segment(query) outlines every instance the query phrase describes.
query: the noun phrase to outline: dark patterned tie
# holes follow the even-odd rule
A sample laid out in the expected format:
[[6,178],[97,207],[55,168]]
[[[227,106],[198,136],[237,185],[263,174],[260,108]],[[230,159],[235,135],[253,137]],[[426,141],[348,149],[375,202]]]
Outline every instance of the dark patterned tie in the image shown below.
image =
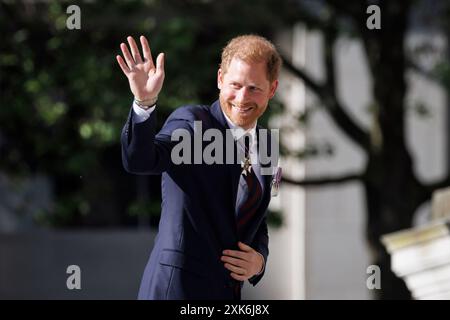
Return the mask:
[[[244,175],[245,167],[244,167],[240,177],[236,204],[237,228],[239,238],[241,239],[245,233],[245,228],[251,220],[258,208],[262,197],[262,189],[258,179],[253,169],[253,168]],[[245,134],[244,139],[245,159],[249,159],[250,140],[251,136]]]

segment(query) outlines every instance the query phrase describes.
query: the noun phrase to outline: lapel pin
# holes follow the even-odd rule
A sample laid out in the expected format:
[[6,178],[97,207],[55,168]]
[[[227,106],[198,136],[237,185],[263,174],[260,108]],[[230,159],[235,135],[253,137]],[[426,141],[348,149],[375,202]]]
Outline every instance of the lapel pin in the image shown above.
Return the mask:
[[282,175],[282,171],[281,167],[277,167],[276,173],[274,174],[272,182],[271,191],[271,196],[274,197],[278,195],[279,189],[280,184]]
[[241,161],[241,167],[242,169],[243,167],[242,174],[246,175],[251,172],[251,164],[250,159],[251,158],[247,157],[243,160],[245,161]]

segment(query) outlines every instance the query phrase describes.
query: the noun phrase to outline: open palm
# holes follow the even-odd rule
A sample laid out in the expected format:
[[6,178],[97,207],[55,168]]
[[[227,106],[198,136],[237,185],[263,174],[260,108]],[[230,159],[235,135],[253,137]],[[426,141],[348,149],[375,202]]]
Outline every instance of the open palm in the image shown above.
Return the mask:
[[151,54],[151,51],[147,39],[143,36],[140,37],[140,41],[142,46],[143,60],[141,56],[135,41],[130,35],[127,39],[131,50],[131,54],[125,43],[121,43],[120,47],[124,58],[118,54],[116,58],[122,70],[128,79],[131,91],[136,99],[141,100],[151,100],[157,97],[162,87],[164,79],[164,54],[160,53],[157,58],[155,67]]

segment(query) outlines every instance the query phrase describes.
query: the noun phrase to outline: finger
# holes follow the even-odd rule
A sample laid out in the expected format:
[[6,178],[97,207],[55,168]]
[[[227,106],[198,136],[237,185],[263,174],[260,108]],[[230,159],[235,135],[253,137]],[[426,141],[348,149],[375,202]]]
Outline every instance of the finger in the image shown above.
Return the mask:
[[245,267],[246,263],[246,261],[239,259],[234,258],[227,256],[222,256],[221,260],[224,262],[232,264],[235,266],[241,267]]
[[120,55],[117,55],[116,58],[118,63],[125,75],[127,75],[130,71],[128,67],[123,59]]
[[136,63],[142,63],[142,59],[138,48],[136,43],[133,37],[129,36],[130,37],[127,37],[128,42],[130,46],[133,58]]
[[157,57],[157,73],[164,73],[164,63],[165,57],[164,53],[160,53]]
[[233,273],[230,274],[233,279],[240,281],[244,281],[248,279],[248,278],[249,277],[240,275]]
[[234,250],[226,250],[222,252],[224,255],[237,258],[247,260],[247,253],[245,252]]
[[130,53],[126,44],[122,43],[121,44],[120,46],[124,57],[130,71],[135,64],[135,63]]
[[145,60],[150,62],[150,67],[151,69],[154,68],[154,65],[151,53],[151,50],[148,43],[147,39],[143,36],[141,36],[140,39],[141,44],[143,52],[143,55]]
[[239,275],[244,275],[246,274],[246,270],[244,268],[238,267],[235,266],[227,263],[223,266],[229,270]]
[[239,241],[238,244],[239,248],[244,251],[247,252],[249,252],[253,250],[254,249],[244,243]]

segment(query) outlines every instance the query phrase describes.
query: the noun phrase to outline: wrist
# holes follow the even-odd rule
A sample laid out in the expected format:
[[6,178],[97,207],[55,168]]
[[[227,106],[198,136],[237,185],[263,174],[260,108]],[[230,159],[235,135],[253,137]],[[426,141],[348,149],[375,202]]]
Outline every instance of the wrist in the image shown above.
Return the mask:
[[265,260],[262,254],[258,252],[257,252],[261,260],[261,265],[260,270],[254,275],[256,276],[260,275],[264,270],[265,266]]
[[158,100],[158,96],[155,96],[157,97],[146,99],[139,99],[135,97],[134,98],[135,103],[140,107],[144,109],[148,109],[156,104],[157,100]]

